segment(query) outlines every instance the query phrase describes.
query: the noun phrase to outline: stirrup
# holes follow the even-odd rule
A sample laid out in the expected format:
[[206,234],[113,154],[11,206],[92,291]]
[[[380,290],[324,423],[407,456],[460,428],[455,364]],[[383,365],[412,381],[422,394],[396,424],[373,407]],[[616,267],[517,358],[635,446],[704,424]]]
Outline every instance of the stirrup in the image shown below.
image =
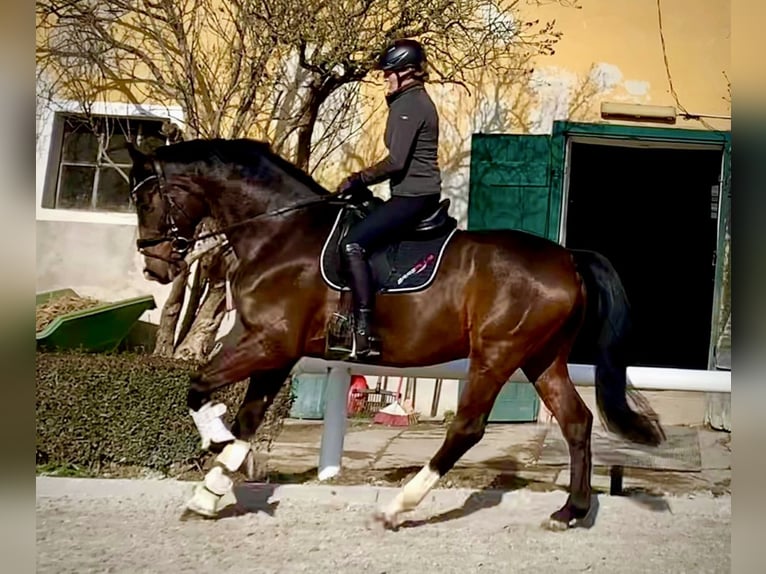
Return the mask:
[[354,332],[352,338],[352,347],[350,355],[350,358],[355,359],[365,359],[376,358],[380,356],[379,344],[379,340],[371,334],[366,335],[367,345],[359,350],[357,341],[358,333]]

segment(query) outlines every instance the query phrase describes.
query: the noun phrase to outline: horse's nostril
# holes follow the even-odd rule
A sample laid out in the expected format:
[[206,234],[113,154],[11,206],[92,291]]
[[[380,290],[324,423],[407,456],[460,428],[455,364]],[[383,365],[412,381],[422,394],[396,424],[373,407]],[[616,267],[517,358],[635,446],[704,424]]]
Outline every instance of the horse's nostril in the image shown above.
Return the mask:
[[157,281],[159,278],[156,274],[146,267],[143,272],[145,279],[150,280]]

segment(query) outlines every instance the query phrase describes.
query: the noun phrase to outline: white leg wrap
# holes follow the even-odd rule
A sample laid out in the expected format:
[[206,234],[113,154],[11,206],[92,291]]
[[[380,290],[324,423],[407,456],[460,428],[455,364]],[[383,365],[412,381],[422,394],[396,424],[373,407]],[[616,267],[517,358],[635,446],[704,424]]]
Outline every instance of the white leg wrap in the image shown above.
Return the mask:
[[222,467],[216,466],[208,472],[201,484],[197,484],[194,490],[192,498],[186,504],[186,508],[200,515],[215,519],[223,508],[236,503],[237,501],[232,488],[233,484],[230,478],[224,474]]
[[411,510],[417,506],[431,489],[436,485],[440,477],[438,473],[430,468],[427,464],[405,485],[403,489],[391,503],[386,511],[387,515],[392,518],[402,512]]
[[218,466],[215,466],[207,473],[204,480],[204,484],[206,488],[218,496],[222,496],[232,489],[232,479],[225,475],[222,468]]
[[242,440],[235,440],[234,442],[226,445],[220,454],[216,457],[216,461],[224,466],[231,472],[237,471],[243,463],[245,459],[250,451],[251,447],[250,443]]
[[221,417],[226,412],[227,408],[225,404],[221,403],[206,403],[197,412],[190,410],[189,412],[202,439],[202,449],[206,451],[212,442],[223,443],[235,440],[234,436],[225,425]]
[[195,487],[193,497],[186,503],[186,508],[200,515],[208,517],[215,517],[218,511],[217,507],[221,497],[211,492],[200,483]]

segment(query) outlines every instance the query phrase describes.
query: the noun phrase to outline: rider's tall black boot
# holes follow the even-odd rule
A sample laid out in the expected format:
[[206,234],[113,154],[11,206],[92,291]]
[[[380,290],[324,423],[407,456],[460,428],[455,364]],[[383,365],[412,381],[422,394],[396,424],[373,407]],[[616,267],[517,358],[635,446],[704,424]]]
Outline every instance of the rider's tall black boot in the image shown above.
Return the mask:
[[345,254],[351,276],[351,286],[354,309],[354,335],[355,343],[354,348],[356,356],[360,358],[368,358],[378,356],[380,351],[376,348],[377,340],[372,333],[372,324],[375,292],[371,271],[365,257],[365,250],[355,242],[346,246]]

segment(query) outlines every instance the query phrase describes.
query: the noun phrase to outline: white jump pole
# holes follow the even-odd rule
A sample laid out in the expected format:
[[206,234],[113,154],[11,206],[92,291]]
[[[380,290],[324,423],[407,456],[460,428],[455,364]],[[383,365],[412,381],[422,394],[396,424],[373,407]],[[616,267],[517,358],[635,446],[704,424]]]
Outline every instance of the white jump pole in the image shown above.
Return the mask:
[[351,381],[351,375],[348,368],[336,366],[329,368],[328,383],[326,388],[324,420],[318,471],[318,479],[322,481],[332,478],[340,472],[347,419],[347,397]]
[[[628,366],[627,375],[631,386],[640,390],[686,391],[699,392],[714,392],[731,393],[731,371],[701,370]],[[470,364],[466,358],[442,364],[413,368],[398,368],[324,360],[313,358],[304,358],[297,364],[297,371],[309,374],[326,373],[328,368],[342,368],[350,373],[368,376],[405,376],[423,378],[437,378],[463,380],[467,378]],[[567,368],[575,386],[593,386],[595,382],[595,368],[591,365],[570,363]],[[529,382],[521,370],[517,370],[510,380],[514,382]]]
[[[708,392],[731,393],[731,371],[676,369],[672,368],[642,367],[628,366],[627,371],[627,377],[631,387],[641,390],[650,390],[696,392]],[[568,368],[570,376],[576,386],[593,386],[595,382],[595,369],[592,365],[574,364],[569,364]]]

